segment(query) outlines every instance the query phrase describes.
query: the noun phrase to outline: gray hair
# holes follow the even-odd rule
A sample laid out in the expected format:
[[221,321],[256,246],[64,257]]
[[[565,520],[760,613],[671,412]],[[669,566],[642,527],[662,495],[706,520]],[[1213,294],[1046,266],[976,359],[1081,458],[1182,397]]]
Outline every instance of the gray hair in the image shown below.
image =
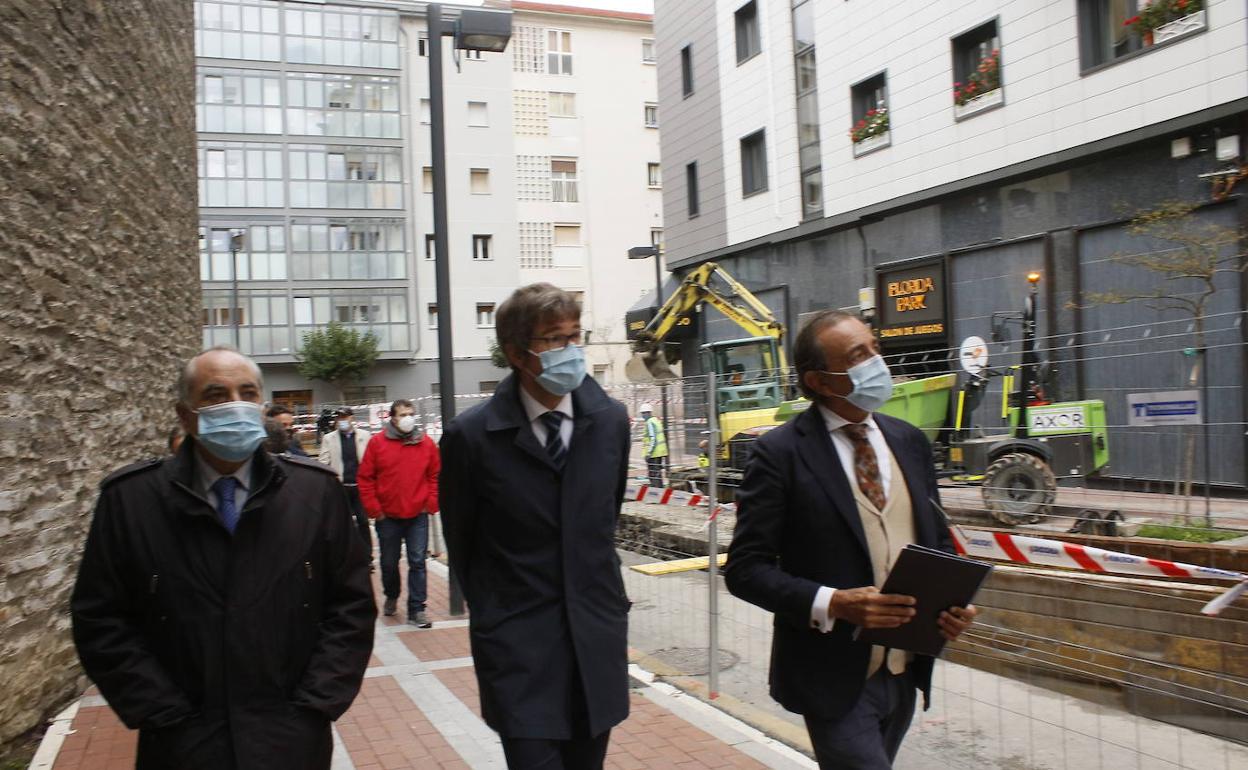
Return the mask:
[[808,319],[799,332],[794,344],[793,354],[798,386],[803,395],[814,402],[818,395],[810,390],[804,382],[804,373],[813,371],[817,372],[826,370],[828,364],[822,347],[819,343],[819,337],[825,329],[848,320],[859,320],[857,315],[841,310],[823,310]]
[[176,393],[178,402],[187,406],[192,406],[192,395],[190,391],[191,384],[194,380],[196,372],[196,364],[201,357],[209,353],[218,352],[226,352],[235,354],[243,358],[251,369],[256,381],[257,387],[263,392],[263,375],[259,366],[250,358],[231,346],[225,345],[217,345],[203,351],[189,359],[182,369],[176,384]]
[[553,320],[579,319],[582,311],[579,303],[572,294],[549,283],[540,282],[518,288],[499,306],[496,316],[496,336],[500,347],[505,351],[509,345],[513,349],[523,351],[529,347],[529,340],[538,325],[543,322]]

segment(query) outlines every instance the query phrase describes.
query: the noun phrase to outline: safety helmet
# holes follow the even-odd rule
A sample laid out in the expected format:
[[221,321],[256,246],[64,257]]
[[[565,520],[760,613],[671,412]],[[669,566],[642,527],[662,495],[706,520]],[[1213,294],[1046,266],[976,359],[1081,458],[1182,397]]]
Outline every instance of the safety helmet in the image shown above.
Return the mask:
[[644,413],[649,413],[653,411],[651,404],[647,403],[642,403],[639,409],[639,412]]

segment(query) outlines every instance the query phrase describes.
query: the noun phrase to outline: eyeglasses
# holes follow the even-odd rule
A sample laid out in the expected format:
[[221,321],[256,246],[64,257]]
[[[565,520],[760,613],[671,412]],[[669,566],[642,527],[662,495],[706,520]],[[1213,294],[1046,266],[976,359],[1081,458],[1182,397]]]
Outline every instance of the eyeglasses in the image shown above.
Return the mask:
[[582,331],[579,330],[571,334],[565,335],[535,336],[530,338],[531,341],[540,341],[545,343],[548,349],[562,348],[570,344],[580,345],[582,340]]

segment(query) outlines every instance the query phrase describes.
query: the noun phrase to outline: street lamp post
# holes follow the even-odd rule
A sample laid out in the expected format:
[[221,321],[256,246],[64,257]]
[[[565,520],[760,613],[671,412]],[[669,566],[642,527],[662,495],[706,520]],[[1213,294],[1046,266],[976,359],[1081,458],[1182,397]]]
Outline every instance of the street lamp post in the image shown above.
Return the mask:
[[[662,291],[662,267],[661,250],[657,245],[632,247],[628,249],[628,259],[644,259],[653,257],[655,270],[656,314],[662,307],[664,303]],[[668,407],[667,381],[661,381],[660,388],[663,428],[665,432],[670,431]],[[659,355],[664,356],[663,342],[659,341]]]
[[231,320],[233,345],[236,350],[241,350],[240,337],[240,310],[238,269],[237,254],[244,248],[245,230],[241,229],[230,229],[229,248],[231,256]]
[[[431,157],[433,181],[433,208],[435,263],[435,289],[437,306],[438,332],[440,416],[444,432],[455,413],[447,199],[447,183],[442,45],[442,36],[453,36],[455,49],[495,52],[504,52],[511,35],[511,12],[465,9],[459,10],[459,17],[451,26],[444,23],[441,4],[431,2],[426,8],[430,102]],[[454,615],[463,615],[464,605],[461,590],[451,573],[450,612]]]

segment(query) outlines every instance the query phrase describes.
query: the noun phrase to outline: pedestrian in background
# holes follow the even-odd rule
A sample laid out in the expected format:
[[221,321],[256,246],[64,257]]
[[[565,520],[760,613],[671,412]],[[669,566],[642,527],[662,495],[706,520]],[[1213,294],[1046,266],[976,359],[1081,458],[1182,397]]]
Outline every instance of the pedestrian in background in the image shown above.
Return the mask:
[[644,425],[643,448],[643,454],[646,460],[650,486],[659,487],[664,486],[663,471],[669,454],[663,421],[652,415],[653,409],[650,403],[643,403],[639,410]]
[[167,437],[167,446],[168,454],[172,455],[176,455],[185,437],[185,433],[180,426],[175,426],[170,431]]
[[335,413],[336,420],[335,429],[324,435],[317,460],[333,469],[346,489],[348,500],[359,530],[371,558],[372,542],[368,516],[365,512],[360,498],[357,480],[358,471],[371,437],[368,431],[359,428],[355,422],[353,408],[340,406]]
[[593,378],[586,378],[579,305],[570,294],[548,283],[520,287],[498,308],[496,334],[512,370],[489,400],[452,420],[442,438],[444,472],[441,487],[444,528],[452,567],[470,607],[470,638],[485,722],[500,734],[509,769],[592,770],[602,767],[611,729],[628,715],[627,622],[629,608],[613,540],[628,471],[631,425],[624,405],[608,397]]
[[265,417],[269,419],[275,420],[281,424],[286,433],[287,440],[285,450],[291,454],[300,457],[308,457],[296,435],[294,427],[294,416],[291,409],[281,404],[271,404],[266,412]]
[[401,550],[405,550],[408,568],[407,624],[428,629],[433,625],[426,612],[427,584],[425,560],[428,541],[429,517],[439,511],[438,495],[440,463],[438,446],[420,428],[412,401],[398,399],[390,406],[390,418],[383,431],[370,439],[357,474],[358,489],[363,506],[369,517],[374,520],[379,543],[381,576],[385,599],[383,611],[386,616],[396,615],[401,586],[398,564]]
[[73,636],[83,668],[126,727],[139,730],[137,768],[203,770],[267,768],[328,769],[332,758],[331,722],[346,712],[359,690],[371,653],[376,613],[363,546],[354,534],[345,494],[330,471],[314,461],[263,452],[263,379],[255,362],[231,349],[214,348],[189,360],[178,382],[177,415],[187,436],[176,456],[127,466],[103,480],[71,601]]
[[263,449],[272,454],[280,454],[287,453],[289,446],[289,435],[283,424],[274,419],[266,418],[263,423],[266,437],[262,444]]

